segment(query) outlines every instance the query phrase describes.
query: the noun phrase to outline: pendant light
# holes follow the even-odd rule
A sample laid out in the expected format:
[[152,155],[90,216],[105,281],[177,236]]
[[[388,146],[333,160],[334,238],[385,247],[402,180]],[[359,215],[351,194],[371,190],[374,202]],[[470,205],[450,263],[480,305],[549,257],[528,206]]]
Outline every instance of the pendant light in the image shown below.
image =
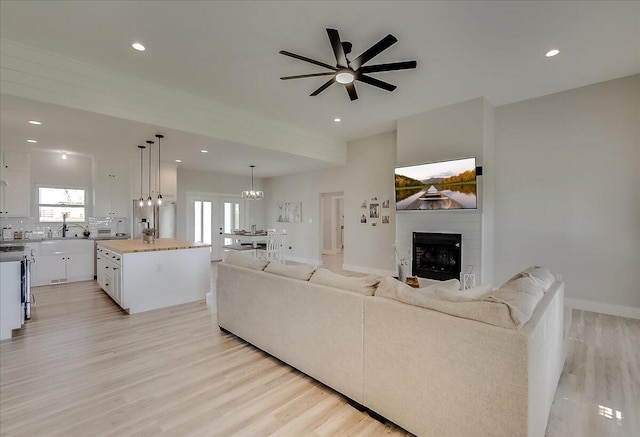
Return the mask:
[[250,165],[251,171],[251,190],[246,190],[242,192],[242,198],[250,200],[259,200],[263,199],[263,191],[259,190],[258,191],[254,190],[254,177],[253,173],[254,171],[255,165]]
[[147,204],[148,206],[152,206],[153,202],[151,195],[151,162],[152,144],[154,144],[154,141],[149,140],[145,141],[147,142],[149,149],[149,177],[148,175],[149,183],[149,194],[147,200]]
[[160,205],[162,204],[161,185],[161,170],[160,166],[161,156],[161,139],[165,137],[161,134],[157,134],[155,135],[158,139],[158,189],[157,204]]
[[139,207],[143,207],[144,205],[144,200],[142,192],[143,192],[143,151],[146,147],[143,145],[137,145],[140,150],[140,166],[141,170],[140,177],[140,190]]

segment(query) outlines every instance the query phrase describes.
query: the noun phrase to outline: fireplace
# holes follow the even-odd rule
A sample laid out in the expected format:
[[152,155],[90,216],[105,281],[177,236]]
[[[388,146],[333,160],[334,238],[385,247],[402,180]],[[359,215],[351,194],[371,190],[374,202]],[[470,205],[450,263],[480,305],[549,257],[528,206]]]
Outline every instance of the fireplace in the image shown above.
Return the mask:
[[462,234],[431,233],[415,232],[413,234],[412,254],[413,258],[412,267],[412,271],[413,275],[421,277],[439,280],[456,279],[460,279],[461,265]]

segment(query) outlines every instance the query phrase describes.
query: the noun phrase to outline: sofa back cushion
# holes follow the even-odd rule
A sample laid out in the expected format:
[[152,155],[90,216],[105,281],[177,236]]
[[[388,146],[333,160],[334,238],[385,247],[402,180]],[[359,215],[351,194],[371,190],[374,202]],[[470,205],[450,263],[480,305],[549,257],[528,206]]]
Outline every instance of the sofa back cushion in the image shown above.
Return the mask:
[[545,292],[548,290],[555,280],[554,275],[547,269],[543,267],[537,266],[532,266],[518,273],[509,279],[501,288],[505,286],[510,282],[523,277],[527,277],[531,279]]
[[531,278],[525,277],[512,281],[509,286],[494,291],[484,290],[476,290],[481,295],[475,298],[464,296],[463,292],[455,293],[455,290],[443,288],[437,284],[422,288],[415,289],[393,278],[383,277],[376,292],[376,296],[394,299],[407,304],[418,306],[448,314],[454,316],[474,320],[493,325],[510,329],[519,329],[530,319],[534,310],[544,293]]
[[317,284],[350,291],[369,296],[373,295],[380,281],[378,277],[371,276],[359,277],[347,277],[330,271],[324,268],[318,268],[313,274],[309,281]]
[[238,253],[234,251],[229,251],[224,261],[225,263],[237,266],[249,268],[255,270],[263,271],[269,263],[269,261],[259,259],[247,254],[242,253]]
[[460,285],[459,281],[457,279],[453,279],[444,281],[428,280],[428,282],[424,282],[419,279],[420,288],[414,288],[392,277],[385,277],[380,279],[375,295],[378,296],[402,301],[401,295],[409,296],[413,294],[420,295],[433,295],[438,290],[454,291],[459,289]]
[[266,272],[301,280],[308,281],[314,272],[316,267],[310,265],[304,264],[287,265],[276,262],[270,262],[264,271]]

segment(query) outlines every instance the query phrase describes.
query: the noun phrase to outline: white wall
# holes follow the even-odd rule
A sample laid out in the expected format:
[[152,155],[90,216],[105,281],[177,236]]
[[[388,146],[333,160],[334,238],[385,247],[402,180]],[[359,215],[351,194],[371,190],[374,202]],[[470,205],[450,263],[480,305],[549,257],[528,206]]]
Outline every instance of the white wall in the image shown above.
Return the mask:
[[[322,264],[321,256],[322,246],[321,238],[322,229],[321,193],[338,192],[343,190],[345,183],[345,167],[341,166],[323,170],[293,175],[264,179],[265,198],[264,203],[265,224],[266,228],[286,229],[288,233],[285,248],[285,255],[287,259],[316,264]],[[302,202],[302,223],[276,223],[277,205],[282,202]]]
[[[347,161],[344,194],[344,213],[345,219],[344,244],[344,269],[376,274],[395,274],[396,268],[393,246],[395,242],[395,222],[396,218],[393,207],[395,197],[394,186],[394,169],[396,161],[396,132],[390,132],[349,142],[347,146]],[[380,220],[375,228],[369,224],[360,224],[360,218],[363,211],[368,215],[369,210],[360,209],[361,200],[369,199],[373,196],[377,196],[379,200],[389,198],[391,202],[390,217],[390,224],[381,224]]]
[[[330,254],[335,253],[334,250],[333,244],[335,229],[331,226],[334,222],[334,208],[335,198],[338,197],[344,196],[344,192],[334,192],[330,193],[321,193],[321,205],[322,211],[321,215],[322,243],[322,252]],[[340,213],[337,210],[335,214]],[[340,226],[338,222],[336,226]]]
[[437,109],[398,120],[397,126],[398,134],[397,157],[398,165],[407,165],[469,157],[477,157],[477,166],[483,166],[485,175],[478,177],[478,209],[462,211],[403,211],[397,213],[396,237],[399,247],[410,249],[412,244],[412,232],[421,232],[460,233],[463,239],[462,271],[476,274],[476,284],[484,283],[488,284],[492,282],[492,267],[493,249],[490,243],[493,239],[493,151],[494,147],[493,126],[493,108],[483,97]]
[[[176,219],[177,231],[177,238],[188,239],[193,237],[187,235],[187,193],[207,193],[219,196],[230,197],[240,197],[243,190],[250,188],[250,177],[178,168],[177,175],[177,215]],[[264,200],[262,201],[245,201],[246,227],[256,223],[258,228],[265,227],[264,212]],[[263,179],[255,178],[253,186],[257,189],[263,189],[264,183]]]
[[601,308],[616,306],[640,307],[640,74],[500,107],[496,111],[496,279],[503,280],[521,268],[531,265],[543,265],[564,276],[568,298],[599,303]]

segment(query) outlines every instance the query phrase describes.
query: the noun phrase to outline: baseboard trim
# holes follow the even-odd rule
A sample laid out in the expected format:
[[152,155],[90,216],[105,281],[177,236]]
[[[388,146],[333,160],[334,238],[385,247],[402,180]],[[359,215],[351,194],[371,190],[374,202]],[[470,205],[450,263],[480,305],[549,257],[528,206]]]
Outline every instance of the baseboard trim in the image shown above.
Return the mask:
[[361,273],[377,275],[382,276],[393,276],[397,274],[395,271],[386,270],[382,269],[378,269],[355,265],[343,264],[342,268],[345,270],[357,272]]
[[640,308],[599,302],[572,298],[565,298],[565,304],[572,308],[588,311],[612,315],[627,318],[640,319]]

